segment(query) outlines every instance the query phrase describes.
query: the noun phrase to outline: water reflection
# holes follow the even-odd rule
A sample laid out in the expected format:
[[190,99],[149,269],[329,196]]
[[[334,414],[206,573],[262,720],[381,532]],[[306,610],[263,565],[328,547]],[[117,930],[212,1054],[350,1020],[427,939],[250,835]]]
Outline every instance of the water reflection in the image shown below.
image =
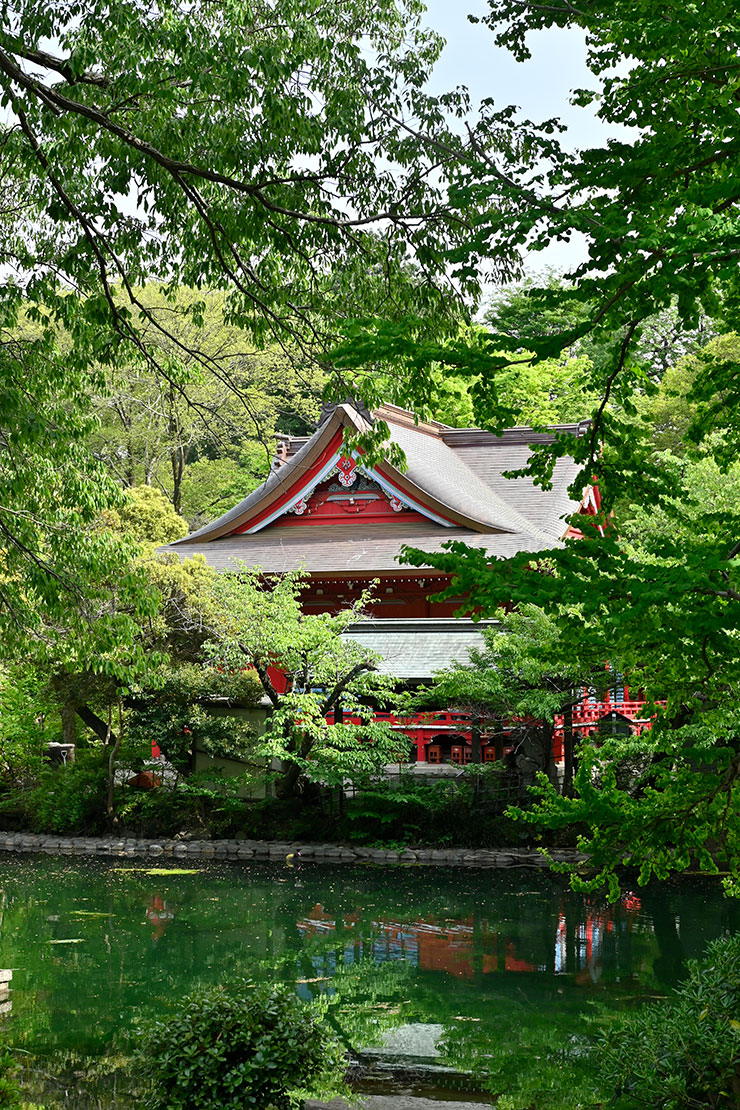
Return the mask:
[[[296,925],[301,939],[335,937],[335,950],[320,957],[314,967],[330,977],[337,965],[336,944],[341,946],[341,960],[346,964],[369,959],[379,962],[402,960],[423,971],[443,972],[466,980],[495,973],[571,975],[577,984],[599,984],[607,968],[607,980],[616,983],[635,974],[632,940],[633,930],[657,937],[654,922],[642,912],[642,899],[630,890],[616,904],[592,905],[587,900],[580,904],[571,896],[559,905],[553,924],[555,941],[548,943],[548,926],[532,934],[516,920],[503,927],[477,911],[465,918],[401,921],[373,916],[366,922],[364,933],[359,927],[365,918],[359,907],[337,919],[318,902]],[[684,958],[681,950],[669,964],[672,983],[679,972]]]
[[146,911],[146,919],[152,927],[152,945],[155,946],[164,935],[166,930],[173,920],[175,916],[174,908],[159,894],[153,894],[149,901]]
[[554,1031],[566,1015],[574,1027],[594,1000],[616,1009],[675,985],[687,958],[700,955],[710,938],[740,928],[740,908],[707,882],[689,882],[627,894],[614,906],[575,895],[552,876],[517,872],[462,872],[302,867],[299,874],[285,867],[212,865],[191,875],[94,861],[10,858],[0,861],[0,888],[6,895],[0,931],[0,963],[14,970],[13,1012],[7,1021],[17,1044],[33,1052],[64,1049],[93,1055],[129,1045],[134,1016],[160,1016],[195,987],[247,979],[288,981],[306,999],[325,996],[343,1036],[356,1045],[396,1022],[437,1022],[453,1032],[474,1023],[481,1052],[506,1024],[514,1022],[520,1041],[530,1026]]

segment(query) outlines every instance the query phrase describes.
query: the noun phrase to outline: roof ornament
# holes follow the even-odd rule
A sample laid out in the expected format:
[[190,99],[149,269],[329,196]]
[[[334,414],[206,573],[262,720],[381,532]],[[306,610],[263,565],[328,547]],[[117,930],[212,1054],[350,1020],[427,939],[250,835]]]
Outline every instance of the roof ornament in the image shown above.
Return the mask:
[[320,428],[329,419],[341,404],[348,405],[371,426],[374,422],[374,417],[367,405],[358,399],[351,396],[346,396],[342,402],[329,402],[325,401],[322,405],[317,426]]
[[357,461],[348,456],[343,455],[337,461],[336,466],[339,482],[346,488],[351,487],[355,482],[357,475]]
[[271,462],[271,470],[277,470],[284,465],[287,460],[288,454],[288,447],[286,438],[282,436],[278,436],[275,454]]

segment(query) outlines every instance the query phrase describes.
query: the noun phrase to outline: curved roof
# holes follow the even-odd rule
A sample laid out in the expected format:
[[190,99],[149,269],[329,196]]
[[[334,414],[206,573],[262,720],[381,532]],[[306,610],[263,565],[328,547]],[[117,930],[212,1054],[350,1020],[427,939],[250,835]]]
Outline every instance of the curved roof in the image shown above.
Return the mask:
[[330,447],[336,435],[346,427],[360,433],[367,431],[369,427],[366,421],[349,405],[340,405],[332,414],[302,446],[286,465],[272,470],[266,480],[232,509],[214,521],[169,546],[194,543],[204,539],[212,540],[240,529],[262,509],[267,509],[278,504],[292,490],[295,485],[311,473],[320,458]]
[[319,525],[299,527],[280,518],[324,479],[344,452],[345,433],[361,434],[371,430],[366,414],[349,402],[331,407],[312,436],[284,440],[273,469],[266,480],[235,507],[210,524],[161,550],[177,550],[181,557],[201,551],[212,564],[225,569],[240,560],[283,572],[301,565],[314,572],[393,569],[404,542],[434,552],[452,538],[489,550],[492,556],[508,557],[521,550],[540,551],[560,541],[566,530],[566,517],[578,511],[580,499],[574,499],[569,490],[579,470],[571,458],[558,459],[550,491],[539,488],[529,478],[505,479],[504,472],[523,468],[534,443],[551,441],[556,434],[582,434],[588,424],[559,426],[545,433],[525,428],[509,429],[500,436],[478,429],[454,429],[436,422],[417,423],[412,413],[387,405],[374,414],[388,424],[392,441],[402,449],[407,465],[403,472],[384,460],[375,467],[362,465],[362,455],[354,453],[361,468],[428,518],[426,522],[404,518],[385,524]]

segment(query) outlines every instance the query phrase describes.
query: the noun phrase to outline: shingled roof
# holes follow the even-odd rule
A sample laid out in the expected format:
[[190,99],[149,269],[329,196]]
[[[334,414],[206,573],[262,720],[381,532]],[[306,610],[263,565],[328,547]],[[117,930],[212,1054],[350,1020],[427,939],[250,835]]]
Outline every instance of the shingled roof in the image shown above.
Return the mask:
[[454,539],[488,550],[492,556],[508,557],[522,550],[536,552],[557,544],[567,530],[566,518],[579,510],[580,499],[573,499],[567,490],[578,474],[572,459],[558,459],[551,489],[544,491],[525,478],[506,480],[502,473],[525,465],[533,444],[550,441],[559,433],[582,434],[588,425],[560,425],[543,434],[524,427],[507,430],[500,437],[479,429],[454,429],[436,422],[416,423],[413,414],[392,406],[384,406],[373,414],[388,424],[392,441],[403,450],[408,464],[404,473],[387,463],[364,467],[361,453],[351,452],[359,470],[410,511],[382,523],[369,523],[360,516],[332,525],[315,522],[305,528],[286,515],[332,474],[339,459],[348,457],[343,442],[345,431],[362,433],[369,429],[367,414],[348,402],[329,409],[313,436],[284,439],[273,469],[265,482],[219,519],[163,549],[185,558],[198,552],[221,571],[240,561],[278,573],[302,567],[309,573],[381,573],[395,570],[402,545],[408,544],[429,552],[439,551],[444,542]]

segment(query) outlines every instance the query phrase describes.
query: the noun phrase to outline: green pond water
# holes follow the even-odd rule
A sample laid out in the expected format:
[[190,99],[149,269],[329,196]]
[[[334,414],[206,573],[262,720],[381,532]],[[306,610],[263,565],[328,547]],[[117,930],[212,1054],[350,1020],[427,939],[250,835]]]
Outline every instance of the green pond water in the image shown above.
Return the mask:
[[432,1024],[443,1026],[442,1059],[466,1071],[506,1054],[508,1068],[524,1067],[531,1056],[556,1055],[594,1034],[617,1011],[669,992],[683,974],[686,959],[700,956],[709,940],[740,928],[740,905],[723,898],[718,884],[697,879],[626,893],[616,905],[574,894],[558,879],[542,872],[303,866],[300,870],[273,864],[185,864],[193,873],[178,873],[137,860],[113,861],[20,857],[0,858],[0,966],[14,971],[3,1027],[11,1042],[33,1058],[61,1061],[74,1072],[75,1062],[126,1057],[135,1041],[135,1019],[165,1017],[175,1003],[196,987],[247,980],[288,982],[304,1000],[326,997],[330,1024],[347,1045],[362,1049],[399,1025]]

